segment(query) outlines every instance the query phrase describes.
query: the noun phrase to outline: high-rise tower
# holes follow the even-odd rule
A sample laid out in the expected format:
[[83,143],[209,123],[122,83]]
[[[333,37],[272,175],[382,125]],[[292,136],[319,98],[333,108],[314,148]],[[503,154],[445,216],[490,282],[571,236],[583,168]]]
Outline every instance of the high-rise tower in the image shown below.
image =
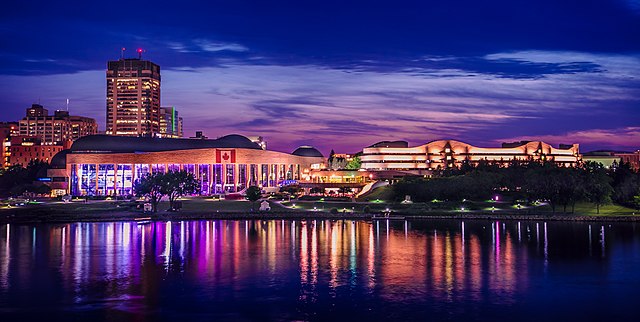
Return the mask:
[[178,116],[179,114],[175,107],[160,107],[160,137],[173,138],[183,138],[183,118]]
[[155,136],[160,133],[160,67],[155,63],[137,58],[122,58],[116,61],[109,61],[106,74],[107,82],[107,91],[106,134],[110,135],[131,136]]

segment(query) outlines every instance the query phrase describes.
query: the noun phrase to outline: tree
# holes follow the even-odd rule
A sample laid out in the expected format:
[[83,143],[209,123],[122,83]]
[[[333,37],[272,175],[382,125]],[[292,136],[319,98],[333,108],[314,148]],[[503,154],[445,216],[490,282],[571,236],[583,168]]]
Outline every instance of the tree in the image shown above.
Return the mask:
[[347,163],[345,158],[343,157],[337,157],[335,154],[334,150],[332,149],[329,156],[327,160],[327,165],[329,169],[336,170],[343,169],[346,167]]
[[347,163],[346,168],[346,169],[351,170],[356,170],[360,169],[361,165],[361,162],[360,157],[357,156]]
[[14,165],[4,169],[0,175],[0,197],[5,197],[11,195],[19,195],[25,192],[41,193],[45,193],[46,189],[41,187],[41,185],[34,185],[33,183],[38,180],[38,178],[46,176],[46,172],[49,166],[46,162],[39,160],[32,160],[25,168],[20,165]]
[[555,213],[556,207],[560,200],[561,180],[560,181],[561,174],[559,169],[555,164],[548,162],[541,163],[543,164],[530,163],[530,166],[526,174],[527,180],[524,187],[530,199],[534,200],[539,199],[546,200],[552,208],[552,212]]
[[299,193],[302,189],[299,185],[287,185],[280,188],[280,192],[285,192],[290,194],[291,195],[295,195]]
[[175,200],[187,194],[197,193],[199,188],[199,181],[195,177],[193,173],[189,173],[185,171],[170,171],[163,175],[164,186],[163,184],[164,193],[168,196],[170,204],[170,209],[175,210]]
[[347,195],[345,194],[350,193],[352,192],[352,189],[348,187],[340,187],[338,190],[339,193],[343,195]]
[[252,209],[255,209],[255,202],[259,200],[262,196],[261,190],[259,187],[255,186],[251,186],[247,188],[246,193],[246,198],[250,201],[252,202]]
[[581,190],[583,186],[579,176],[579,172],[574,168],[570,168],[556,167],[554,174],[554,180],[556,183],[558,190],[557,200],[558,204],[563,206],[563,212],[566,213],[568,204],[575,206],[575,202],[581,197]]
[[152,210],[154,213],[157,212],[157,206],[166,193],[166,190],[164,180],[164,174],[160,173],[155,173],[151,174],[148,174],[137,181],[134,185],[134,190],[137,196],[144,196],[148,198],[152,205]]
[[640,209],[640,191],[638,192],[639,194],[635,196],[634,195],[633,203],[634,201],[634,205],[636,209]]
[[612,200],[617,203],[627,206],[633,206],[634,202],[634,197],[640,189],[640,173],[631,168],[629,163],[622,162],[615,168],[611,167],[607,173],[612,180],[611,184],[613,188]]
[[325,189],[320,187],[314,187],[310,189],[310,194],[323,194],[324,196]]
[[26,169],[21,166],[17,165],[13,165],[5,169],[0,177],[0,197],[5,197],[11,195],[13,188],[27,183],[27,173]]
[[607,175],[605,170],[602,164],[594,162],[587,162],[585,166],[587,178],[586,179],[586,196],[588,200],[596,205],[597,212],[599,215],[600,206],[611,203],[611,196],[613,192],[613,189],[610,184],[611,180]]

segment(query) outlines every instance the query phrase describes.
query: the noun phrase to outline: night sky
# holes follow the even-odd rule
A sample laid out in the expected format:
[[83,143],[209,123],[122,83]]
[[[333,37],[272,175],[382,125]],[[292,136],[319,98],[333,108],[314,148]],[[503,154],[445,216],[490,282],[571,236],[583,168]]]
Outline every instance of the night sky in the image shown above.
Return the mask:
[[121,47],[126,47],[126,57],[136,57],[136,48],[145,48],[144,57],[162,66],[162,106],[175,106],[184,118],[186,137],[201,129],[211,138],[233,133],[264,136],[270,149],[290,152],[301,144],[312,144],[323,151],[355,152],[380,140],[408,140],[412,146],[439,139],[456,139],[480,146],[498,146],[501,142],[537,138],[552,143],[580,143],[582,152],[597,149],[634,150],[640,148],[640,0],[578,1],[547,0],[453,1],[201,1],[112,1],[101,3],[85,1],[9,1],[0,11],[0,122],[22,119],[26,107],[39,102],[51,110],[65,108],[66,98],[70,99],[70,113],[97,118],[101,132],[105,129],[106,61],[119,59]]

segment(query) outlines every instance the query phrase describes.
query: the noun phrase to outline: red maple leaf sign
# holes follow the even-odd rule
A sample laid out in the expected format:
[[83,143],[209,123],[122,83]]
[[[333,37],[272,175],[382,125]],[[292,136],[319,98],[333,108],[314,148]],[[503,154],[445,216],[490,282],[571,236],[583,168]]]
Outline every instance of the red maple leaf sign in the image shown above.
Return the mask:
[[225,154],[221,157],[226,161],[230,160],[229,159],[229,157],[228,153],[223,153]]

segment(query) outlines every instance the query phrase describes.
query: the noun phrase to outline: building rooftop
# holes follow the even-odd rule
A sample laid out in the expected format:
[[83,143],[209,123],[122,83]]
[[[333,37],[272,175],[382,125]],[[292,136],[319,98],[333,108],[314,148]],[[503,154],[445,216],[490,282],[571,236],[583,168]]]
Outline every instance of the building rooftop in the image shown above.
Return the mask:
[[71,151],[70,149],[66,149],[61,151],[54,155],[50,162],[50,168],[53,169],[65,169],[66,167],[66,157]]
[[293,156],[294,155],[306,157],[324,157],[322,153],[315,148],[311,146],[301,146],[292,152]]
[[408,142],[406,141],[382,141],[374,144],[368,147],[369,148],[408,148]]
[[261,147],[244,136],[235,134],[231,134],[214,140],[204,139],[184,139],[141,137],[112,136],[106,135],[95,135],[82,137],[74,142],[70,150],[75,153],[92,152],[126,153],[141,152],[154,152],[178,150],[184,150],[210,148],[230,148],[261,149]]

